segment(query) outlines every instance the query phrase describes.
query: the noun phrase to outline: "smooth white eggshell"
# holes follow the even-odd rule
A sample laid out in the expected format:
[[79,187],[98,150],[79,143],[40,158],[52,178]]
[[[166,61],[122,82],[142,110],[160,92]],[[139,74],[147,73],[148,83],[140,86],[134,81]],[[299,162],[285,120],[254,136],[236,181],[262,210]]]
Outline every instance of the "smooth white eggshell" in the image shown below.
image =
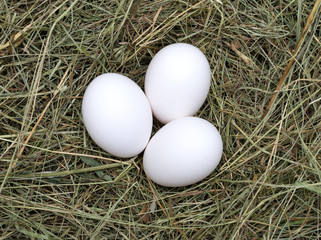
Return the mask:
[[210,87],[211,75],[210,66],[204,54],[199,49],[192,45],[184,43],[175,43],[167,46],[160,50],[154,57],[150,63],[147,70],[145,80],[145,92],[151,105],[154,116],[163,123],[167,123],[177,118],[194,115],[200,108],[206,99]]
[[217,129],[209,122],[203,119],[195,117],[185,117],[170,122],[160,129],[151,139],[145,150],[143,158],[143,165],[145,173],[149,176],[149,178],[158,184],[169,187],[175,187],[184,186],[196,183],[211,174],[219,163],[222,155],[223,146],[221,137]]
[[147,144],[150,138],[152,127],[152,112],[148,101],[144,93],[137,84],[130,79],[122,75],[114,73],[107,73],[96,77],[89,85],[84,95],[82,105],[82,115],[85,126],[91,138],[103,149],[113,155],[120,157],[126,158],[134,156],[143,151]]

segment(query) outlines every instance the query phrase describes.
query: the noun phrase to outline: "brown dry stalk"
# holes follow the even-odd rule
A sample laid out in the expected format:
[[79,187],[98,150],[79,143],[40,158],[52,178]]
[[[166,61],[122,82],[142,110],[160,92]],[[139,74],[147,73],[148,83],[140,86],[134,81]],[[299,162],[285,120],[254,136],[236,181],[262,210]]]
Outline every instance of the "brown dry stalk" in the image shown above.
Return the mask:
[[37,21],[33,22],[32,22],[25,27],[22,31],[20,31],[13,36],[11,41],[9,41],[6,43],[2,45],[0,45],[0,51],[10,46],[12,42],[13,43],[19,42],[18,41],[23,34],[24,33],[26,33],[30,28],[31,30],[32,25]]
[[[29,141],[36,129],[46,112],[49,107],[51,103],[55,97],[59,92],[64,83],[67,78],[69,72],[71,68],[70,66],[69,66],[61,80],[57,87],[57,88],[53,94],[52,98],[50,99],[42,112],[36,123],[25,141],[17,156],[17,160],[21,156],[24,150],[26,145]],[[13,166],[14,167],[15,163]]]
[[22,154],[25,148],[35,131],[40,122],[45,114],[51,103],[55,97],[59,92],[65,81],[71,68],[70,66],[69,66],[61,80],[57,87],[57,88],[53,94],[52,98],[50,99],[42,112],[36,123],[21,148],[15,160],[12,165],[10,165],[7,171],[7,173],[0,187],[0,193],[2,190],[4,185],[10,174],[12,170],[15,166],[17,162]]
[[[25,27],[20,31],[13,35],[7,43],[0,45],[0,52],[5,49],[13,45],[13,46],[17,47],[18,46],[23,42],[23,38],[27,32],[31,29],[35,27],[35,24],[42,20],[44,17],[51,13],[51,10],[48,10],[47,12],[34,21],[32,21]],[[32,7],[28,10],[31,11],[37,4],[38,3],[34,3]],[[55,9],[58,10],[59,8]],[[1,54],[3,54],[2,52]]]
[[301,34],[301,36],[292,56],[275,90],[273,95],[270,100],[268,105],[262,117],[263,120],[266,117],[270,110],[277,96],[278,92],[281,88],[295,60],[295,56],[296,56],[304,40],[309,28],[313,21],[315,16],[318,14],[318,10],[320,6],[321,2],[321,0],[317,0],[308,18],[305,26]]

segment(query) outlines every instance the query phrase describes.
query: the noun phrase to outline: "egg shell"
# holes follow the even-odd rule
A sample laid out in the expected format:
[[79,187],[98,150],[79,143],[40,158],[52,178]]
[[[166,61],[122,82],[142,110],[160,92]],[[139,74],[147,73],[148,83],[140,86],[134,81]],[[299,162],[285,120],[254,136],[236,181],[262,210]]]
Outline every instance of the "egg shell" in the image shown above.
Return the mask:
[[116,73],[107,73],[97,77],[90,83],[85,92],[82,104],[82,115],[85,126],[90,136],[98,146],[113,155],[124,158],[132,157],[143,151],[147,144],[150,138],[152,127],[152,112],[148,101],[144,93],[137,84],[127,77]]
[[151,105],[154,116],[162,123],[167,123],[177,118],[194,115],[200,108],[206,99],[210,87],[211,77],[211,73],[210,66],[204,54],[199,49],[192,45],[184,43],[175,43],[167,46],[160,50],[152,59],[148,67],[145,78],[145,92]]
[[216,128],[209,122],[203,119],[195,117],[184,117],[170,122],[161,128],[151,139],[145,150],[143,158],[143,167],[145,172],[151,180],[163,186],[174,187],[186,186],[200,181],[212,173],[219,163],[222,155],[223,147],[221,136]]

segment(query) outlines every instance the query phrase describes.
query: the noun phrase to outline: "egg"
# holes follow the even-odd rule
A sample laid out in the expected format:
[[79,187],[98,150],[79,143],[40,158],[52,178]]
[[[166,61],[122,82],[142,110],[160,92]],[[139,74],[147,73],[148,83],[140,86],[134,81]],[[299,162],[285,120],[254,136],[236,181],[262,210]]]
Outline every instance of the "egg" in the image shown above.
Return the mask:
[[82,114],[84,124],[90,136],[96,144],[109,153],[122,158],[132,157],[142,152],[150,139],[152,127],[152,112],[148,100],[140,87],[133,81],[127,77],[116,73],[107,73],[97,77],[90,83],[85,92],[82,103]]
[[216,128],[209,122],[203,119],[196,117],[183,117],[170,122],[161,128],[151,139],[145,150],[143,157],[143,168],[148,177],[157,184],[168,187],[177,187],[190,185],[200,181],[212,173],[219,163],[222,155],[223,147],[221,136]]
[[175,43],[167,46],[160,50],[152,59],[148,67],[145,78],[145,92],[151,105],[154,116],[162,123],[167,123],[173,120],[181,117],[192,116],[198,111],[206,99],[210,87],[211,77],[211,73],[210,66],[204,54],[199,49],[192,45],[184,43]]

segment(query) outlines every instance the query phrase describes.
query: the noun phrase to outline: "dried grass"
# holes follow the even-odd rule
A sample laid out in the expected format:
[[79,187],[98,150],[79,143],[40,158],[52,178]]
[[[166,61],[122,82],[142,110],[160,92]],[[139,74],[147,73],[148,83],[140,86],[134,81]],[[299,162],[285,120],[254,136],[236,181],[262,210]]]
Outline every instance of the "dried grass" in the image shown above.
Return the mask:
[[[321,63],[320,1],[221,1],[217,0],[205,1],[118,1],[5,1],[0,1],[0,227],[1,239],[317,239],[321,237],[320,220],[321,196]],[[107,72],[121,72],[143,87],[144,75],[151,58],[163,47],[174,42],[185,42],[197,46],[205,53],[211,64],[213,79],[209,96],[198,115],[210,121],[220,130],[224,145],[224,153],[221,163],[212,175],[201,182],[185,188],[165,188],[148,181],[142,169],[142,155],[124,162],[111,156],[102,150],[88,137],[81,119],[81,100],[87,85],[95,76]],[[272,104],[268,105],[279,83],[287,72]],[[308,18],[315,6],[315,12],[309,25]],[[266,105],[268,114],[262,119]],[[162,126],[156,123],[155,131]]]

